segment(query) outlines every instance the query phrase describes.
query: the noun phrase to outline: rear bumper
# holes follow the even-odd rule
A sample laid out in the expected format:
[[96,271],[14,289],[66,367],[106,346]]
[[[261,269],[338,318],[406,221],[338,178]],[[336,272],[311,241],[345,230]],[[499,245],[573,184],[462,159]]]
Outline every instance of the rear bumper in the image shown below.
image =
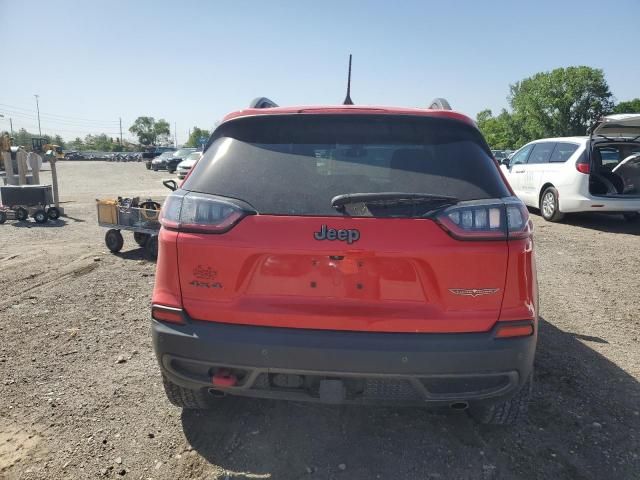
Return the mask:
[[560,192],[559,198],[560,210],[565,213],[580,212],[607,212],[611,213],[640,212],[640,198],[598,196],[576,194]]
[[[154,348],[163,373],[173,382],[188,388],[221,391],[232,395],[341,403],[417,404],[448,405],[456,402],[489,403],[513,396],[532,373],[537,334],[525,338],[495,339],[492,332],[465,334],[427,334],[347,332],[261,327],[194,321],[182,326],[161,323],[154,320],[152,324]],[[212,384],[211,376],[221,369],[236,379],[233,385]]]

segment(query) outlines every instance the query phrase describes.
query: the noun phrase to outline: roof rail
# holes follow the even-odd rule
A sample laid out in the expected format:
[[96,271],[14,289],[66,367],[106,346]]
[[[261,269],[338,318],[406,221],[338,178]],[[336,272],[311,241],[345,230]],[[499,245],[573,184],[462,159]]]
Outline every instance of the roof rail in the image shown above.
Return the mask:
[[279,107],[276,103],[269,99],[265,97],[257,97],[250,103],[249,108],[257,108],[259,109],[264,108],[268,108]]
[[453,110],[452,109],[449,103],[446,99],[442,98],[434,98],[430,103],[428,107],[428,109]]

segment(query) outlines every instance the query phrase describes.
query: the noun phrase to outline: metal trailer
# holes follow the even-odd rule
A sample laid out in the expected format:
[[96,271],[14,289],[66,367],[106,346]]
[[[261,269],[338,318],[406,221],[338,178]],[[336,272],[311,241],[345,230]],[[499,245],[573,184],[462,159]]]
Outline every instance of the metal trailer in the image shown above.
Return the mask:
[[135,242],[144,249],[145,255],[150,259],[157,259],[158,242],[157,238],[160,227],[159,220],[160,204],[149,200],[140,203],[143,207],[148,206],[152,208],[131,207],[125,204],[112,204],[98,200],[97,205],[99,226],[108,228],[105,237],[105,244],[112,253],[117,253],[123,248],[124,240],[121,231],[132,231]]
[[6,185],[0,187],[0,196],[1,200],[0,209],[0,224],[5,222],[8,219],[13,219],[21,221],[26,221],[30,215],[38,223],[46,223],[49,219],[55,220],[60,217],[60,210],[54,206],[54,199],[51,185]]

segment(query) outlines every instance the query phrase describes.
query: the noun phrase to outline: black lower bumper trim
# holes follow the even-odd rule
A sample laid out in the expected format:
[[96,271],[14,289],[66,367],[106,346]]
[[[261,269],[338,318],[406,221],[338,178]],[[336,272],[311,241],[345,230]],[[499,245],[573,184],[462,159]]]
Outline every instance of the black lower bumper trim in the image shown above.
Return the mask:
[[[457,401],[481,401],[508,397],[516,392],[529,376],[532,370],[537,336],[496,340],[492,332],[455,334],[432,334],[353,332],[276,328],[193,321],[183,325],[164,324],[153,320],[153,335],[154,347],[164,374],[173,382],[189,388],[211,388],[231,394],[258,397],[325,401],[329,403],[449,403]],[[237,382],[226,385],[212,385],[211,376],[221,369],[231,373]]]

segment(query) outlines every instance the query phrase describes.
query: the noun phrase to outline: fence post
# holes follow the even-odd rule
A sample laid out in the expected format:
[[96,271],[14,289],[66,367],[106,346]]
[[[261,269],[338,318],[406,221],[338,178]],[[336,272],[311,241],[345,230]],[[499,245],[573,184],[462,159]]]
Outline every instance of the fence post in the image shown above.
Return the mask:
[[18,167],[19,185],[26,185],[27,181],[26,180],[26,176],[28,168],[26,161],[27,154],[21,147],[16,154],[17,164],[18,162]]

